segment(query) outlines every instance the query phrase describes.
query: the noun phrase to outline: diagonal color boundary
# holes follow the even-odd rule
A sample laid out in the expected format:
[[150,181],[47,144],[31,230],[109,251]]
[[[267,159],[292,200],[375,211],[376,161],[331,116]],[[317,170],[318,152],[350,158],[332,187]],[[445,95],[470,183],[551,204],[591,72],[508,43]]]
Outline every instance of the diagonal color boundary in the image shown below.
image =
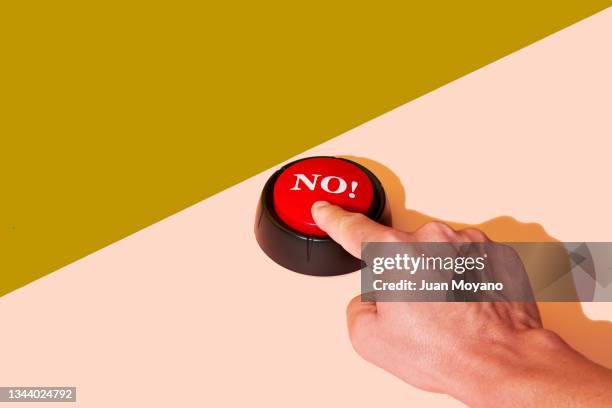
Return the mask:
[[52,3],[3,5],[0,24],[5,62],[2,84],[0,131],[1,173],[4,181],[0,212],[0,295],[10,291],[201,200],[256,173],[594,13],[609,5],[609,1],[560,2],[515,2],[501,6],[484,1],[440,4],[377,3],[368,7],[321,2],[295,11],[280,3],[206,6],[184,2],[166,4],[107,2],[103,6],[65,1]]

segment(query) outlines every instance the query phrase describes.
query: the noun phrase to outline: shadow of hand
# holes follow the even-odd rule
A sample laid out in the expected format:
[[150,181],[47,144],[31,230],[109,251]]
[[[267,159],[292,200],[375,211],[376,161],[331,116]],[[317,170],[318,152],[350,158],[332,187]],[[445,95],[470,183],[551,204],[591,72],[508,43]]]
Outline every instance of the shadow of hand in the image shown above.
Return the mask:
[[[366,166],[381,180],[385,188],[393,220],[393,227],[406,231],[414,231],[430,221],[442,221],[455,229],[476,228],[484,232],[491,240],[501,242],[560,242],[556,239],[548,235],[542,226],[536,223],[522,223],[509,216],[500,216],[476,225],[438,219],[429,215],[405,208],[406,198],[405,191],[398,177],[389,169],[377,162],[365,158],[346,156],[346,158]],[[608,321],[593,321],[586,317],[576,296],[571,274],[565,274],[555,281],[556,289],[565,293],[564,299],[573,299],[572,301],[556,302],[538,302],[541,316],[545,327],[559,334],[567,343],[590,359],[612,369],[612,349],[607,345],[612,344],[612,323]],[[539,278],[546,282],[547,277],[558,276],[558,265],[548,265],[541,256],[533,259],[534,265],[524,265],[527,270],[537,268],[537,274],[529,272],[533,287],[538,285]]]

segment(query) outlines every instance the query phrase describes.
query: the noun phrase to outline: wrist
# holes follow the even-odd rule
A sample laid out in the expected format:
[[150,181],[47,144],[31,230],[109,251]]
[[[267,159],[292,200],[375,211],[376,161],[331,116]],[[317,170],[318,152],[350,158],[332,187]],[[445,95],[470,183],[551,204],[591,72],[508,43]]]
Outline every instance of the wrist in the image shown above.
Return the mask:
[[556,406],[572,406],[582,404],[592,406],[610,404],[603,399],[610,398],[607,390],[612,379],[611,371],[592,362],[574,350],[555,334],[545,329],[534,329],[511,334],[501,341],[492,342],[468,353],[467,377],[457,378],[450,390],[449,394],[471,406],[529,406],[533,405]]

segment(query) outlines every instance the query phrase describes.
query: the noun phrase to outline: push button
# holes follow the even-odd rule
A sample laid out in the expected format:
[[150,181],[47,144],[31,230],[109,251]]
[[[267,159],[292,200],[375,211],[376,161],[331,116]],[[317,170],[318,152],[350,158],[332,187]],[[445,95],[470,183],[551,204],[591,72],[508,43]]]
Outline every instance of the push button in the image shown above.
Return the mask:
[[312,157],[289,163],[272,175],[264,187],[259,201],[255,225],[255,235],[260,246],[269,257],[282,266],[300,273],[319,276],[339,275],[360,269],[361,261],[347,252],[315,224],[311,214],[312,204],[317,201],[324,200],[353,212],[360,212],[379,222],[387,223],[390,217],[386,205],[385,192],[380,182],[373,173],[359,164],[346,159],[333,157]]
[[299,161],[286,167],[276,180],[273,192],[274,207],[279,217],[290,227],[301,233],[311,236],[326,237],[326,233],[316,226],[311,214],[311,207],[314,202],[322,200],[341,206],[348,211],[366,213],[372,204],[373,196],[373,190],[372,183],[365,172],[353,163],[346,160],[326,157],[321,157]]

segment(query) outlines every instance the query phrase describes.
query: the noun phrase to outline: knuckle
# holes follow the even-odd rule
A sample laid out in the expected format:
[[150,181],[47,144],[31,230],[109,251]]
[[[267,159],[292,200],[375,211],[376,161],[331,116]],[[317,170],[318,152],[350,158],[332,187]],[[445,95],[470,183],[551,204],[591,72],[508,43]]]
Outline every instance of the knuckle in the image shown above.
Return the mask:
[[428,239],[440,240],[454,240],[457,234],[451,227],[446,224],[442,222],[436,221],[431,221],[426,224],[420,228],[417,232]]
[[551,348],[556,348],[564,346],[566,344],[562,338],[557,334],[551,331],[543,329],[536,330],[539,335],[539,341],[547,346]]
[[484,242],[488,240],[488,238],[485,233],[478,229],[474,228],[468,228],[461,230],[460,233],[463,237],[470,241],[479,242]]
[[381,238],[382,242],[399,242],[406,241],[406,234],[400,231],[395,230],[393,229],[389,229],[381,234]]

